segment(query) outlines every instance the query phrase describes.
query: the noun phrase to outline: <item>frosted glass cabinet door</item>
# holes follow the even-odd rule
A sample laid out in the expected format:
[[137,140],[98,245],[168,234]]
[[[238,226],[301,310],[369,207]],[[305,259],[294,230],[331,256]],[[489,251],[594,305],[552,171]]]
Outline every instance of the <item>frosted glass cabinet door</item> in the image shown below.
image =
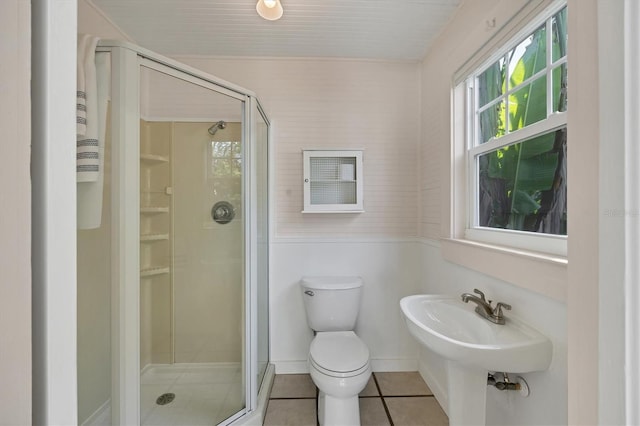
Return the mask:
[[304,206],[303,213],[359,213],[364,211],[363,202],[363,180],[362,175],[363,155],[362,151],[350,151],[336,150],[332,151],[306,150],[303,153]]

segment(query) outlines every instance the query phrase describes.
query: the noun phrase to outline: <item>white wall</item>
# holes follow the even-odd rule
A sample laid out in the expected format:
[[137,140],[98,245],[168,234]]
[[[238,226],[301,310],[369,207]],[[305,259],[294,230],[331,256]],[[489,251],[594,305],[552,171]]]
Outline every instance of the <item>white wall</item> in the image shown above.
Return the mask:
[[3,134],[3,140],[0,144],[0,178],[5,184],[0,194],[0,204],[6,207],[1,215],[0,226],[0,270],[2,274],[0,281],[0,358],[0,376],[3,384],[0,390],[0,425],[31,424],[31,236],[30,133],[30,32],[31,5],[29,0],[7,0],[0,3],[0,55],[3,59],[0,68],[0,128]]
[[95,35],[104,39],[113,39],[127,41],[133,41],[127,35],[96,8],[90,0],[77,0],[78,14],[78,33]]

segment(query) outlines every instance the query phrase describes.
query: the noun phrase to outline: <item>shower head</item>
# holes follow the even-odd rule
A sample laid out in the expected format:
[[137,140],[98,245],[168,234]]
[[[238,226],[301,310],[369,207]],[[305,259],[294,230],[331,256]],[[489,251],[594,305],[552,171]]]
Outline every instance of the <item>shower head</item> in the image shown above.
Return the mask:
[[225,121],[224,121],[221,120],[209,127],[208,132],[209,134],[214,135],[220,129],[225,129],[227,124]]

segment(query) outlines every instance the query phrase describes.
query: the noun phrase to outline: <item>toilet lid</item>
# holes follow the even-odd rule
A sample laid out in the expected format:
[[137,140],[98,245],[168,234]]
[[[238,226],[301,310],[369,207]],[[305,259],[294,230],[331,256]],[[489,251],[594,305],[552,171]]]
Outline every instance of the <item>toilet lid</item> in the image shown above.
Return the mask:
[[338,373],[343,373],[354,372],[361,369],[366,366],[369,360],[369,351],[367,347],[353,331],[346,331],[342,332],[322,332],[318,333],[311,343],[309,356],[311,361],[323,369]]

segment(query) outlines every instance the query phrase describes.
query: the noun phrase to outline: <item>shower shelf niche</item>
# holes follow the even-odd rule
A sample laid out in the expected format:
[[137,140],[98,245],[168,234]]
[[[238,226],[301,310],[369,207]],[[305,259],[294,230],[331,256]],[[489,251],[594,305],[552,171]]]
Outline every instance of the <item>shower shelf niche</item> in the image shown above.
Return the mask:
[[141,207],[140,209],[140,213],[149,215],[156,214],[169,213],[169,207]]
[[165,163],[169,162],[169,158],[165,156],[153,154],[144,153],[139,156],[141,157],[140,158],[141,162],[146,163],[150,165],[154,164],[158,164]]
[[141,269],[140,273],[140,277],[142,278],[147,277],[151,277],[159,275],[168,274],[170,273],[170,267],[153,267],[149,268]]
[[146,362],[153,356],[160,363],[171,363],[171,332],[170,325],[161,309],[151,308],[171,299],[173,274],[172,254],[173,244],[172,224],[173,216],[173,166],[174,162],[172,144],[173,124],[169,122],[146,121],[143,118],[140,122],[139,185],[139,281],[139,295],[141,302],[139,314],[141,331],[153,329],[162,340],[146,334],[145,341],[150,344],[141,349],[140,359]]
[[169,240],[169,235],[168,233],[166,234],[145,234],[140,236],[140,241],[143,242],[152,242],[164,240]]

